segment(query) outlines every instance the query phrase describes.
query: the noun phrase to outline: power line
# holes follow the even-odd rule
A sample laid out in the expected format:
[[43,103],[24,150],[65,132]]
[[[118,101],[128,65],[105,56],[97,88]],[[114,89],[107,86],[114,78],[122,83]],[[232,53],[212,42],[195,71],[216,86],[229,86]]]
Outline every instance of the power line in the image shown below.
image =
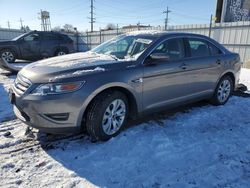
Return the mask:
[[169,14],[171,11],[170,12],[169,7],[167,7],[167,10],[162,13],[166,14],[165,23],[165,30],[167,30],[169,19]]

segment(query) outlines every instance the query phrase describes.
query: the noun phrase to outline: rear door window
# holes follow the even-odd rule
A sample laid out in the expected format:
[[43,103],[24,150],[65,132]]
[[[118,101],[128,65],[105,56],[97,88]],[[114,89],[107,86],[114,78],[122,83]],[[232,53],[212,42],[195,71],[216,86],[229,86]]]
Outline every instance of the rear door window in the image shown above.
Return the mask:
[[209,46],[206,41],[205,41],[201,39],[189,38],[188,40],[188,44],[190,48],[190,53],[191,57],[205,57],[210,55],[210,51]]
[[53,41],[60,40],[60,39],[57,35],[50,33],[44,33],[43,36],[43,40],[49,41]]
[[24,37],[24,41],[28,42],[35,41],[39,41],[40,37],[40,35],[36,33],[32,33],[34,34],[31,34],[27,36]]

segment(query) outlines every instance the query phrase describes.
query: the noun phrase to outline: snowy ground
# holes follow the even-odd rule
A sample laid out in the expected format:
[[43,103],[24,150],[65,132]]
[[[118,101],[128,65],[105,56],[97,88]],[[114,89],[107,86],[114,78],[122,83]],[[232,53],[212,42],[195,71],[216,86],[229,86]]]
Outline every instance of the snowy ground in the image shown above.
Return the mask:
[[[0,74],[0,123],[0,159],[0,187],[82,187],[174,187],[178,188],[193,187],[241,187],[250,188],[250,98],[232,97],[225,106],[215,107],[203,102],[170,112],[166,112],[135,122],[131,122],[129,127],[118,136],[105,143],[91,143],[86,135],[64,136],[49,136],[36,132],[32,135],[25,136],[25,125],[14,118],[8,99],[6,91],[13,80],[15,76],[5,76]],[[242,69],[241,82],[245,84],[250,88],[250,69]],[[8,130],[11,134],[8,137]]]

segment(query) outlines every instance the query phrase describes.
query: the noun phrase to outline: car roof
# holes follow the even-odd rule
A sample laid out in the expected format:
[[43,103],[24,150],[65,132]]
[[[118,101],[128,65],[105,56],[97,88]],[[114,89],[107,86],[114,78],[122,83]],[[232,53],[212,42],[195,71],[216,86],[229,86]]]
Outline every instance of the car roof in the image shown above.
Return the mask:
[[35,33],[33,32],[38,33],[47,33],[52,34],[50,33],[54,34],[65,35],[65,34],[55,31],[39,31],[36,30],[28,32],[31,33]]
[[197,37],[208,38],[207,36],[198,34],[182,32],[177,32],[165,31],[149,30],[142,30],[140,31],[135,31],[129,32],[125,35],[141,36],[150,36],[155,37],[172,36],[184,36]]

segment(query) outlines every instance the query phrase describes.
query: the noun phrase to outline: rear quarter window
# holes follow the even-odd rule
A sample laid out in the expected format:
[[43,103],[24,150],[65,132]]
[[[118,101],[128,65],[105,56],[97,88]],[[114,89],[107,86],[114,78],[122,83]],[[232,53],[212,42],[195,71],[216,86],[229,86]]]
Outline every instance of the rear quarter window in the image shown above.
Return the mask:
[[222,54],[222,51],[214,45],[210,43],[209,42],[209,47],[211,55],[217,55]]

